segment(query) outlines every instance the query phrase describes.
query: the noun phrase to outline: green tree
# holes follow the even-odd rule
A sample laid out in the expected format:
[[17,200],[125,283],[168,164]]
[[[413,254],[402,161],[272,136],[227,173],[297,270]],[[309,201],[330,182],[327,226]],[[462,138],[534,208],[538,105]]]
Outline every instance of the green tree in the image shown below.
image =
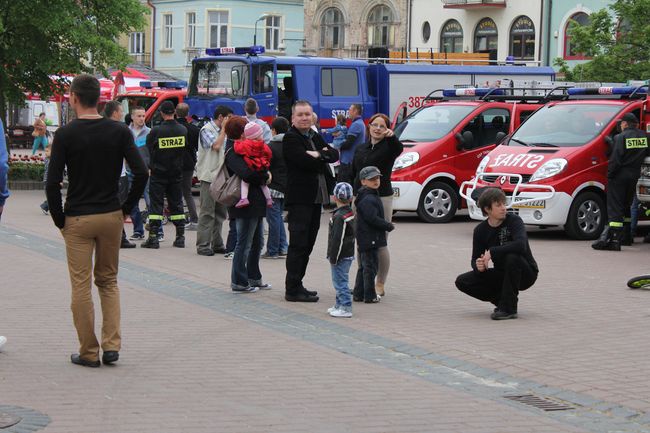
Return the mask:
[[129,61],[128,52],[117,44],[120,35],[143,28],[148,10],[137,0],[0,0],[0,88],[0,114],[4,120],[7,102],[21,103],[25,100],[24,92],[38,93],[44,98],[63,91],[65,83],[62,79],[52,81],[51,77],[56,75],[100,72],[107,76],[107,67],[123,68]]
[[575,51],[593,58],[589,62],[575,66],[567,75],[567,79],[589,81],[624,82],[631,79],[645,79],[650,78],[650,0],[616,0],[609,7],[610,11],[603,9],[592,14],[588,25],[581,26],[574,22],[569,26],[569,33],[571,37],[571,44]]

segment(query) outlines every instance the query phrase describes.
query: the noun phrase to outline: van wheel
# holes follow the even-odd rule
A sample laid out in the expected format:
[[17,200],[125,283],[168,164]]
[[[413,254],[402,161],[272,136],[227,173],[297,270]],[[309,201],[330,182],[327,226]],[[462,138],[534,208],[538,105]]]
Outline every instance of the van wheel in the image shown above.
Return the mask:
[[458,208],[459,198],[458,193],[450,186],[443,182],[434,182],[427,185],[420,198],[417,211],[418,215],[424,222],[431,223],[445,223],[451,220],[455,215]]
[[602,231],[606,220],[606,211],[603,198],[594,192],[585,192],[578,195],[572,204],[569,213],[565,226],[565,230],[569,237],[578,240],[592,240],[597,238]]

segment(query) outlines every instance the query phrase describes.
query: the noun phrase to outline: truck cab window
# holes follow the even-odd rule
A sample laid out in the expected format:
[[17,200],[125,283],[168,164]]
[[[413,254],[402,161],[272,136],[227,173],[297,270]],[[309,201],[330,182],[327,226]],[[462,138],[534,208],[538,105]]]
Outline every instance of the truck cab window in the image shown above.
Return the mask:
[[253,92],[257,94],[262,93],[269,93],[273,92],[274,88],[274,73],[272,64],[264,64],[260,65],[253,65]]

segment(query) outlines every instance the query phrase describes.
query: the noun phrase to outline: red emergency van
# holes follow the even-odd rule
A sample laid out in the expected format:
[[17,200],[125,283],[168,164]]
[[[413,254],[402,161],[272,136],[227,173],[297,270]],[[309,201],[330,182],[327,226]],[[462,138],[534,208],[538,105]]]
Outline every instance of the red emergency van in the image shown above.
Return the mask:
[[139,106],[145,108],[146,112],[145,123],[150,126],[159,124],[162,120],[158,109],[163,102],[168,100],[176,104],[183,102],[187,95],[187,81],[140,81],[141,90],[135,90],[126,92],[118,95],[117,100],[121,102],[125,113],[129,113],[132,108]]
[[463,184],[461,188],[462,196],[467,199],[470,216],[474,219],[484,219],[471,194],[476,188],[494,186],[502,188],[507,194],[510,211],[519,215],[526,224],[541,226],[563,226],[567,234],[573,239],[594,239],[598,237],[607,219],[605,203],[607,179],[608,152],[618,128],[617,120],[627,113],[634,113],[640,120],[642,129],[646,127],[648,110],[647,86],[575,88],[568,90],[567,100],[551,102],[536,112],[499,146],[483,157],[472,180]]
[[394,131],[406,148],[394,165],[391,178],[394,192],[393,210],[398,211],[415,211],[423,221],[433,223],[447,223],[464,204],[459,193],[460,184],[472,178],[480,161],[493,150],[497,143],[513,131],[529,116],[552,98],[562,98],[565,88],[534,89],[526,88],[508,89],[469,88],[443,90],[443,98],[417,110],[403,120]]

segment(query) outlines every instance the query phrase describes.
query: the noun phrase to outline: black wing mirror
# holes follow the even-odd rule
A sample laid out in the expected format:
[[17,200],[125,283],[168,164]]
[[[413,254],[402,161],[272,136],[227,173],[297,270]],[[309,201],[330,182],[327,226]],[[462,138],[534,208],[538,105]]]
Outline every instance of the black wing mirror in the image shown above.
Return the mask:
[[495,144],[498,145],[504,140],[506,136],[508,135],[504,132],[501,131],[497,133],[495,137]]

